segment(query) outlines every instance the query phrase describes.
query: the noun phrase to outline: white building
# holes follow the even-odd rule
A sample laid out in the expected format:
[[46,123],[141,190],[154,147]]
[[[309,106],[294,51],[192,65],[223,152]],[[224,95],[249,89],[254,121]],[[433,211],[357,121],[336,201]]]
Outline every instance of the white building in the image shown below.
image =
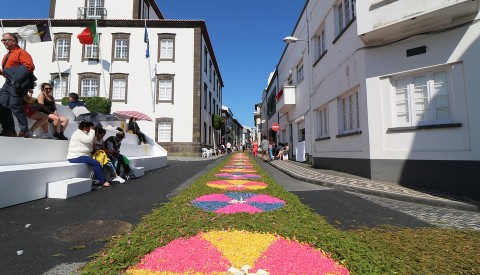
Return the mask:
[[[306,159],[316,167],[342,171],[374,179],[464,196],[480,198],[480,183],[475,176],[480,167],[480,124],[475,121],[480,114],[476,103],[480,102],[480,61],[480,27],[479,0],[442,0],[428,1],[406,0],[402,1],[390,0],[340,0],[334,1],[308,0],[280,59],[275,73],[263,97],[262,114],[268,112],[268,121],[277,120],[281,127],[277,139],[290,142],[293,155],[304,147]],[[275,107],[267,105],[273,97],[276,102]]]
[[[76,92],[82,97],[101,96],[112,100],[112,111],[125,110],[137,110],[145,113],[152,118],[153,122],[139,122],[140,127],[144,133],[153,138],[171,154],[178,153],[196,155],[200,155],[202,147],[213,146],[212,134],[219,140],[220,132],[213,129],[212,114],[221,114],[223,80],[214,53],[205,22],[200,20],[165,20],[155,0],[51,0],[49,14],[53,42],[31,43],[20,41],[24,48],[32,55],[36,67],[35,74],[39,82],[53,82],[55,87],[54,96],[58,100],[72,92]],[[88,26],[96,22],[100,40],[98,45],[81,45],[76,36]],[[16,33],[18,27],[39,23],[47,19],[2,19],[3,32]],[[144,41],[145,25],[148,31],[150,59],[145,57],[147,45]],[[33,96],[38,95],[38,88]]]

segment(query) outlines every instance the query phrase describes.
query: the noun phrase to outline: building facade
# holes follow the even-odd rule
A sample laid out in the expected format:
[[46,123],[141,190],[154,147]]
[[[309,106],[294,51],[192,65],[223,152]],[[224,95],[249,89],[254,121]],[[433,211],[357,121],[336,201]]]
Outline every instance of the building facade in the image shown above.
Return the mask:
[[[54,96],[58,100],[75,91],[82,97],[105,97],[112,100],[112,111],[127,110],[138,110],[150,116],[154,122],[139,121],[139,125],[143,132],[154,139],[171,154],[200,155],[202,147],[213,147],[213,137],[220,138],[220,132],[213,129],[213,114],[221,115],[223,81],[205,23],[200,20],[165,20],[155,0],[51,0],[49,19],[52,42],[30,43],[20,38],[20,43],[33,57],[36,67],[35,74],[39,82],[52,82],[54,86]],[[17,33],[17,28],[42,22],[48,19],[2,19],[3,32]],[[81,45],[76,36],[93,23],[99,36],[98,45]],[[146,35],[148,39],[149,58],[146,58],[147,44]]]
[[479,101],[480,80],[477,76],[480,65],[480,17],[478,0],[449,1],[445,0],[434,1],[338,0],[334,1],[308,0],[290,37],[284,39],[288,43],[277,65],[276,80],[272,78],[263,99],[262,112],[268,112],[268,101],[275,96],[279,127],[287,130],[277,135],[291,141],[293,154],[304,151],[306,160],[316,167],[347,172],[376,180],[386,181],[413,187],[464,196],[480,198],[480,185],[474,176],[480,167],[480,125],[473,119],[480,115],[475,103]]

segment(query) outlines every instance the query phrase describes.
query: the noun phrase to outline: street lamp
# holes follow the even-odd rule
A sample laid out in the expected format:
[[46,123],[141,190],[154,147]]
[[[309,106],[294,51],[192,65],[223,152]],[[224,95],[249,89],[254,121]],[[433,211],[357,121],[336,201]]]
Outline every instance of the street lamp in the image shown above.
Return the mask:
[[303,41],[308,42],[307,40],[299,39],[296,37],[290,36],[288,36],[284,38],[283,41],[287,43],[296,43],[298,41]]

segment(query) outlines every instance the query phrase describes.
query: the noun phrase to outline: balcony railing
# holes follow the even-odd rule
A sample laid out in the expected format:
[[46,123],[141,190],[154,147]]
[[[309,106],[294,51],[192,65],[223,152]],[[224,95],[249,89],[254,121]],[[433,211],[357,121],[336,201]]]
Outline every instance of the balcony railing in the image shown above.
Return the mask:
[[105,19],[107,16],[107,11],[105,8],[101,7],[79,7],[77,11],[77,19]]
[[277,100],[276,105],[276,109],[278,113],[285,113],[289,111],[296,103],[296,87],[294,86],[283,86],[277,94],[276,99]]

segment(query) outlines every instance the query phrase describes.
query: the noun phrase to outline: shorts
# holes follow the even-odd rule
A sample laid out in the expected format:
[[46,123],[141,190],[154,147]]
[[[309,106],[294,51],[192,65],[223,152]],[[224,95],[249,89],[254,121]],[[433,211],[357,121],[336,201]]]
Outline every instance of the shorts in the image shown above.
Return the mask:
[[23,106],[23,110],[25,114],[28,118],[30,118],[37,112],[38,112],[37,110],[30,105],[28,104],[24,104]]

